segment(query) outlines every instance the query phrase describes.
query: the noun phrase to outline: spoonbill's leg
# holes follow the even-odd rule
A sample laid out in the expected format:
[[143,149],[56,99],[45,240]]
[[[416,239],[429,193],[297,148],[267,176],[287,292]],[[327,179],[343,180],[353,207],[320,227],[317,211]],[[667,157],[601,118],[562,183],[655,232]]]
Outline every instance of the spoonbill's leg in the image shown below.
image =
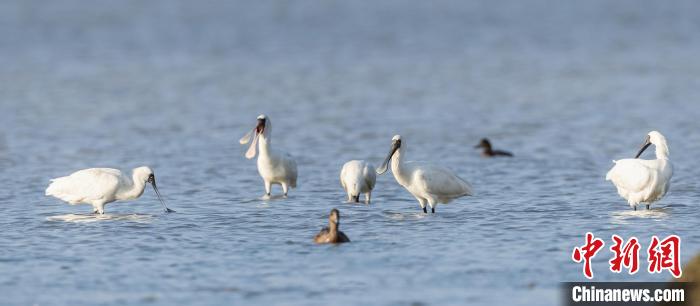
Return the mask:
[[634,211],[636,211],[637,210],[636,206],[637,205],[633,206]]
[[647,210],[651,209],[650,208],[650,204],[647,204],[646,207]]
[[355,196],[353,196],[353,201],[356,203],[360,202],[359,201],[359,194]]
[[428,203],[430,207],[433,214],[435,213],[435,207],[436,203],[435,199],[429,198],[428,199]]
[[369,193],[368,191],[365,195],[365,202],[366,204],[370,204],[371,196],[371,190]]
[[93,206],[94,212],[99,213],[100,215],[104,214],[104,207],[105,203],[101,203],[97,202],[99,203],[94,203]]
[[423,212],[427,214],[426,203],[425,199],[419,198],[421,197],[416,197],[416,198],[419,202],[419,204],[423,210]]
[[266,180],[264,182],[265,187],[266,195],[267,196],[269,197],[271,194],[271,182],[270,182]]
[[288,191],[288,184],[286,182],[282,182],[281,184],[283,189],[284,197],[287,197]]

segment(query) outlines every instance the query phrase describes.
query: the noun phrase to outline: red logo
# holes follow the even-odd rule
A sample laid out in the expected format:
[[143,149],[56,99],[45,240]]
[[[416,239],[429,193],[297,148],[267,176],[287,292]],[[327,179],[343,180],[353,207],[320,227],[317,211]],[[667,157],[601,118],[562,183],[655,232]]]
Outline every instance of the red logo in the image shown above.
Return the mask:
[[594,238],[592,233],[588,232],[586,235],[586,242],[583,246],[575,248],[572,255],[572,259],[576,262],[584,261],[583,273],[587,278],[592,279],[593,275],[591,264],[591,260],[600,250],[604,245],[604,241],[598,238]]
[[614,253],[614,257],[609,261],[611,272],[620,273],[623,266],[629,269],[628,273],[631,275],[637,273],[639,266],[639,253],[640,245],[636,237],[631,237],[623,247],[624,240],[617,235],[613,235],[612,238],[614,245],[609,248]]
[[[647,250],[648,258],[648,273],[660,273],[667,269],[675,278],[679,278],[682,274],[680,263],[680,250],[681,238],[676,235],[671,235],[660,241],[656,236],[652,236],[650,245]],[[613,257],[609,261],[610,271],[614,273],[620,273],[625,267],[630,275],[635,274],[639,269],[639,252],[641,245],[636,237],[632,237],[626,242],[620,237],[616,235],[612,235],[613,244],[609,249],[613,253]],[[588,232],[586,236],[585,244],[574,248],[572,255],[572,260],[577,263],[584,262],[583,269],[583,275],[589,279],[593,279],[593,274],[591,261],[602,248],[605,244],[603,240],[595,237],[592,233]]]
[[649,273],[660,273],[664,270],[668,270],[675,278],[679,278],[682,272],[680,266],[680,248],[681,238],[675,235],[671,235],[661,241],[655,236],[652,236],[651,244],[648,249],[649,263],[648,269]]

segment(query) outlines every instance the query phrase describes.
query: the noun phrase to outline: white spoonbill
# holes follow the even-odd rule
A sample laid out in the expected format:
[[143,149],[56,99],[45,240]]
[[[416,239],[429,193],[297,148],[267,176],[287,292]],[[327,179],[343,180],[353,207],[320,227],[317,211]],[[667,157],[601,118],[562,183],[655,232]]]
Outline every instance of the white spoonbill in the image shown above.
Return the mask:
[[297,178],[297,164],[289,154],[271,149],[271,126],[270,119],[263,114],[257,116],[257,124],[255,128],[238,141],[242,144],[252,143],[244,156],[250,160],[256,156],[256,147],[259,138],[259,153],[257,161],[257,168],[260,175],[264,180],[266,195],[268,198],[271,193],[271,188],[272,184],[280,184],[283,190],[284,196],[287,196],[289,187],[296,188]]
[[473,194],[472,188],[470,184],[456,175],[450,170],[442,167],[420,162],[405,162],[404,157],[406,150],[405,144],[403,143],[400,135],[395,135],[392,140],[391,148],[388,155],[376,172],[381,175],[386,172],[390,161],[393,174],[398,183],[406,189],[418,200],[421,207],[427,214],[426,203],[431,207],[432,213],[435,213],[435,205],[438,203],[448,203],[454,199],[464,196],[469,196]]
[[360,193],[365,193],[365,203],[369,205],[371,197],[371,192],[375,186],[376,176],[373,165],[372,165],[365,161],[361,160],[351,160],[343,165],[340,175],[341,184],[347,194],[348,202],[359,202]]
[[104,214],[104,206],[109,203],[116,201],[132,200],[138,198],[143,194],[146,183],[150,183],[166,212],[175,212],[166,206],[157,188],[154,173],[149,167],[142,166],[132,170],[132,175],[128,176],[116,169],[106,168],[92,168],[77,171],[68,176],[53,179],[44,193],[48,196],[52,196],[67,202],[72,205],[79,204],[92,204],[94,213]]
[[[673,167],[668,157],[669,151],[665,137],[660,133],[656,131],[649,132],[643,144],[634,159],[625,159],[614,161],[615,165],[606,175],[606,180],[612,181],[616,187],[619,195],[626,199],[631,207],[635,210],[640,203],[645,203],[648,210],[650,208],[650,204],[661,199],[667,192],[670,186],[670,182],[673,172]],[[655,145],[656,151],[656,160],[647,160],[639,159],[639,157],[651,144]]]

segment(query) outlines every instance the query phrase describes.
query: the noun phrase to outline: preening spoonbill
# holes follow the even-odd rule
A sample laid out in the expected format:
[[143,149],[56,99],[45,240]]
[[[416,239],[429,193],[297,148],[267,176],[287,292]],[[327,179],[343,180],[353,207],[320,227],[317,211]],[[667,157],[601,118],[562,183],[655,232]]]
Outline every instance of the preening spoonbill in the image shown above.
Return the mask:
[[245,155],[246,158],[251,159],[255,157],[256,153],[256,147],[259,138],[259,146],[257,146],[260,152],[257,159],[257,168],[260,175],[263,179],[267,198],[271,195],[271,188],[272,184],[280,184],[283,190],[284,196],[287,196],[289,187],[296,188],[297,178],[297,164],[289,154],[271,149],[271,125],[270,118],[262,114],[257,117],[257,125],[239,141],[242,144],[251,143]]
[[365,161],[359,160],[351,160],[343,165],[340,175],[341,184],[347,194],[348,202],[359,202],[360,193],[365,193],[365,203],[369,205],[371,198],[371,192],[375,185],[376,179],[375,171],[373,166]]
[[[625,159],[614,161],[615,165],[606,175],[606,180],[611,181],[615,185],[620,196],[626,199],[631,207],[635,210],[640,203],[645,203],[648,210],[650,208],[650,204],[661,199],[667,192],[670,186],[670,181],[673,174],[673,168],[668,156],[669,152],[668,146],[665,137],[660,133],[656,131],[651,131],[647,136],[643,144],[634,159]],[[647,160],[639,159],[639,157],[651,144],[655,145],[656,153],[656,160]]]
[[480,142],[475,148],[483,148],[482,155],[482,156],[487,157],[500,157],[498,156],[507,157],[512,157],[513,155],[512,153],[505,151],[497,150],[493,150],[490,142],[487,138],[483,138]]
[[340,218],[338,210],[334,208],[331,211],[329,217],[329,226],[322,229],[314,238],[314,242],[318,244],[335,243],[339,243],[350,242],[350,240],[344,233],[339,230],[339,220]]
[[391,169],[397,182],[411,193],[418,201],[424,213],[427,213],[426,203],[431,207],[432,213],[435,213],[435,206],[439,203],[448,203],[454,199],[464,196],[473,195],[472,186],[467,182],[459,177],[450,170],[439,166],[418,162],[404,162],[404,156],[406,153],[406,145],[403,143],[400,135],[393,136],[391,148],[388,155],[381,165],[377,170],[377,174],[382,174],[387,171],[389,162],[391,162]]
[[132,200],[138,198],[143,194],[146,183],[150,183],[166,212],[175,212],[166,206],[161,196],[157,187],[153,171],[148,167],[143,166],[133,169],[131,176],[126,175],[119,170],[108,168],[92,168],[77,171],[68,176],[52,179],[45,193],[48,196],[52,196],[67,202],[72,205],[79,204],[92,204],[94,213],[104,214],[104,206],[109,203],[116,201]]

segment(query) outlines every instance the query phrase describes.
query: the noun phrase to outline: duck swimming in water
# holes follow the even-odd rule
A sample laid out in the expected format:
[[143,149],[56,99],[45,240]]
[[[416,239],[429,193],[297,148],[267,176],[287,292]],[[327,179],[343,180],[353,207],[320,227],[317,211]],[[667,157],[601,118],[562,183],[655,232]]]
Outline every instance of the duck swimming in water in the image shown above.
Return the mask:
[[340,218],[338,210],[334,208],[331,211],[329,217],[329,227],[324,227],[314,238],[314,242],[318,244],[335,243],[339,243],[350,242],[350,240],[343,232],[339,231],[339,220]]
[[493,150],[490,142],[487,138],[483,138],[480,142],[475,148],[483,148],[482,155],[482,156],[487,157],[512,157],[513,155],[512,153],[505,151],[497,150]]

